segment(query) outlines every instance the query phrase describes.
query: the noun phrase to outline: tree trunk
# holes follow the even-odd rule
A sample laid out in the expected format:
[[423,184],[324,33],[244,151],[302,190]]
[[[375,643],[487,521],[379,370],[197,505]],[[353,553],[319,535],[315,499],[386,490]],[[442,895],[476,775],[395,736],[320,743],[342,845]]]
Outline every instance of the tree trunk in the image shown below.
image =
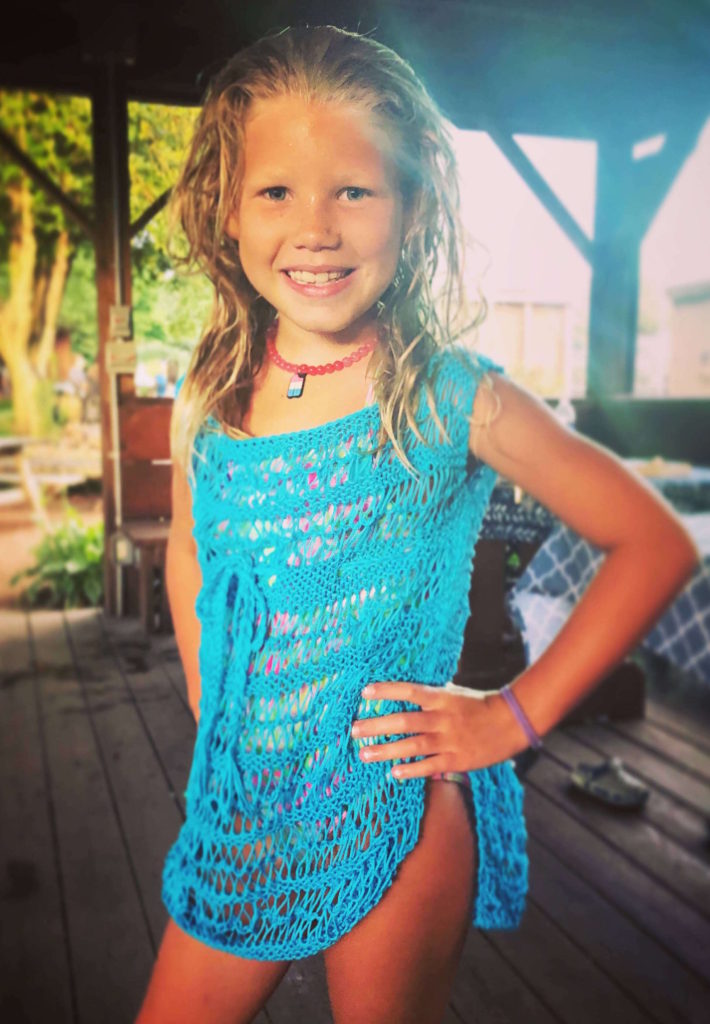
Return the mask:
[[[10,243],[8,256],[9,296],[0,309],[0,354],[7,366],[11,383],[14,431],[33,436],[44,436],[51,427],[53,399],[51,385],[35,368],[30,347],[37,316],[37,299],[35,295],[35,278],[37,258],[37,245],[34,232],[33,201],[28,178],[22,172],[6,187],[11,209]],[[51,341],[50,355],[53,351],[54,329],[68,269],[68,237],[64,230],[59,235],[55,257],[46,292],[46,305],[43,320],[46,329],[50,319]],[[24,146],[24,132],[20,131],[19,143]],[[42,352],[42,343],[37,348]]]
[[33,436],[42,436],[46,433],[47,421],[47,411],[42,409],[42,404],[39,400],[39,382],[33,366],[26,352],[11,349],[6,359],[12,386],[13,426],[15,433]]
[[8,186],[7,193],[12,210],[11,237],[9,251],[9,296],[0,313],[0,353],[9,367],[12,361],[11,353],[27,352],[31,335],[33,318],[33,304],[32,300],[37,247],[34,235],[34,224],[32,212],[32,198],[27,177],[22,173],[19,178]]
[[54,344],[57,322],[69,269],[69,253],[70,247],[68,230],[63,229],[57,237],[53,263],[49,275],[49,280],[46,292],[43,316],[43,327],[39,343],[36,348],[34,362],[40,376],[46,378],[49,374],[51,361],[54,351]]
[[[40,271],[36,270],[33,289],[32,306],[32,325],[30,337],[33,342],[40,338],[42,333],[44,309],[49,281],[49,270],[44,268]],[[37,349],[36,344],[30,351],[30,357],[35,361]]]

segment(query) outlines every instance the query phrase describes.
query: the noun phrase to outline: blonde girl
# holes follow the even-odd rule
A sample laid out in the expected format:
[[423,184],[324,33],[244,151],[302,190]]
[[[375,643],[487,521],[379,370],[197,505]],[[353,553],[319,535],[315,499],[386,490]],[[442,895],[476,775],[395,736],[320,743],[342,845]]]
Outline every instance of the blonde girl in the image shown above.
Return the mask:
[[[185,256],[214,283],[214,309],[176,397],[172,424],[173,514],[167,558],[168,591],[197,732],[186,796],[186,819],[164,862],[163,899],[170,916],[137,1022],[246,1024],[260,1011],[294,960],[322,952],[335,1024],[433,1024],[442,1020],[468,928],[516,928],[524,910],[528,868],[522,793],[512,758],[549,731],[643,635],[692,572],[699,553],[670,508],[605,449],[561,427],[542,402],[506,378],[503,367],[459,342],[467,322],[455,161],[442,117],[408,63],[372,39],[330,27],[292,28],[261,40],[236,55],[212,81],[173,200],[189,244]],[[601,569],[548,651],[501,691],[482,694],[452,684],[462,645],[475,543],[497,473],[517,483],[607,554]]]

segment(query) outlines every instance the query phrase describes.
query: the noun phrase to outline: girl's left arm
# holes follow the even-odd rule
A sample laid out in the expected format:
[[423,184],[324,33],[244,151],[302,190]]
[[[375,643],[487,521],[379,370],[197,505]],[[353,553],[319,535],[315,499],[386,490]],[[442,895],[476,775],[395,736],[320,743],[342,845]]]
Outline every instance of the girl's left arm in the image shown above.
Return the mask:
[[[475,398],[469,444],[472,453],[548,507],[558,518],[607,554],[564,626],[543,654],[514,680],[515,695],[539,735],[547,733],[645,636],[668,604],[691,577],[701,558],[695,543],[668,503],[609,450],[561,425],[543,401],[505,377],[490,372],[493,388],[479,387]],[[517,746],[522,750],[528,744],[514,716],[499,697]],[[491,416],[495,417],[488,427],[479,426]]]

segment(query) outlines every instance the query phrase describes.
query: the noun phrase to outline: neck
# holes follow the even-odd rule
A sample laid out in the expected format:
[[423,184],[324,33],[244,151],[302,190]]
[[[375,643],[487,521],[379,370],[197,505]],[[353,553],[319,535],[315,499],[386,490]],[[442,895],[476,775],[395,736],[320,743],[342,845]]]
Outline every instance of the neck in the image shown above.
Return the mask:
[[277,321],[274,339],[277,351],[282,358],[290,362],[317,365],[328,363],[353,353],[364,344],[378,339],[377,324],[373,323],[355,330],[351,329],[334,334],[304,331]]

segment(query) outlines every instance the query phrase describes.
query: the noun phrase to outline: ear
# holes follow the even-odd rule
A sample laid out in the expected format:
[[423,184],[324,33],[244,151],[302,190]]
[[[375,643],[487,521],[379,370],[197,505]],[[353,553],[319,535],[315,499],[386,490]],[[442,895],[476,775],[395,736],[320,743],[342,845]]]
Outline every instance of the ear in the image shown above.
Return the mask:
[[225,231],[228,236],[238,242],[239,232],[239,220],[237,212],[233,211],[227,218],[225,226]]

